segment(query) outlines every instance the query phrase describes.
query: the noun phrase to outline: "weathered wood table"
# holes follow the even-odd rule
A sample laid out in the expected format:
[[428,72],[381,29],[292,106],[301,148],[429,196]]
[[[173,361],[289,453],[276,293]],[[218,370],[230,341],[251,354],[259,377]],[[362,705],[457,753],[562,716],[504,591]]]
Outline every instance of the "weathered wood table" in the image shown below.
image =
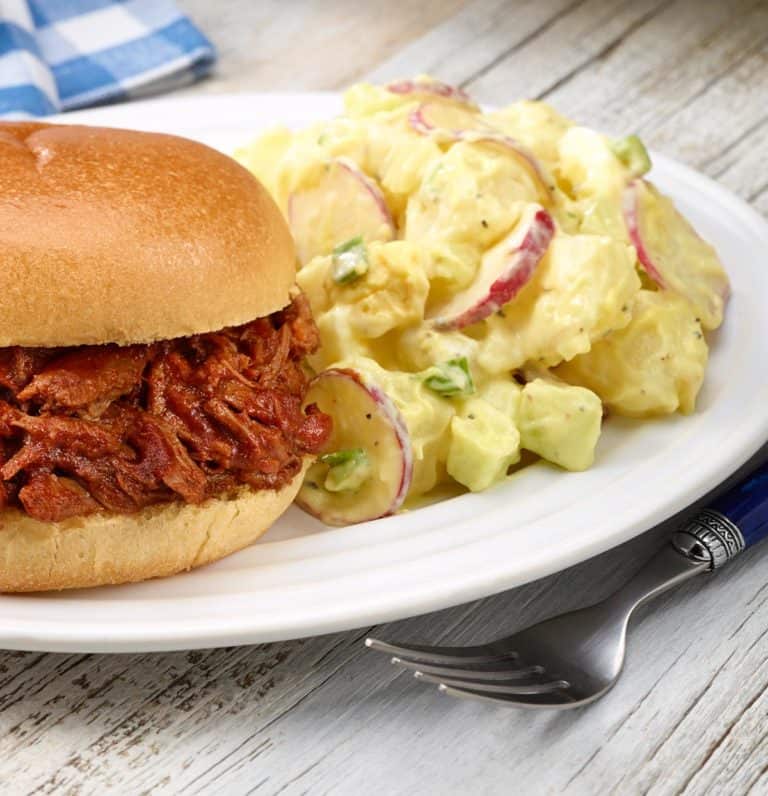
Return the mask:
[[[361,640],[372,628],[288,643],[170,654],[78,655],[0,652],[0,793],[127,793],[546,794],[721,794],[768,793],[768,549],[757,549],[713,578],[698,580],[657,601],[634,629],[626,672],[615,690],[592,708],[568,714],[525,713],[444,698],[364,649]],[[649,144],[710,175],[768,214],[768,4],[756,1],[581,0],[369,2],[221,2],[182,0],[181,4],[221,48],[218,74],[188,92],[333,89],[363,77],[385,79],[425,71],[468,88],[482,101],[498,104],[521,96],[546,98],[567,114],[606,131],[638,131]],[[632,572],[660,541],[659,529],[583,565],[499,596],[375,629],[380,636],[471,643],[603,595]]]

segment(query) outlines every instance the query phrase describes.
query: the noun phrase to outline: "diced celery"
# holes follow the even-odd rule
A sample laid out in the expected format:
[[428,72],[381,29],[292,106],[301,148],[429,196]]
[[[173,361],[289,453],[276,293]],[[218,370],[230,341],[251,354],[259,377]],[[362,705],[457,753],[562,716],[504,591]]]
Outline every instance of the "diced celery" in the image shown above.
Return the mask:
[[424,371],[424,383],[427,388],[445,397],[466,396],[473,394],[475,389],[466,357],[460,357],[443,363],[439,363]]
[[334,282],[341,285],[348,284],[358,279],[367,273],[369,265],[367,248],[361,236],[357,236],[340,244],[333,249],[332,256],[332,277]]
[[610,140],[609,145],[614,154],[627,168],[631,173],[633,177],[639,177],[650,171],[652,164],[647,151],[642,141],[638,136],[633,134],[622,138]]
[[324,482],[325,489],[332,492],[337,492],[357,489],[370,477],[371,469],[369,458],[362,448],[357,448],[337,451],[319,457],[320,462],[328,465],[329,469]]

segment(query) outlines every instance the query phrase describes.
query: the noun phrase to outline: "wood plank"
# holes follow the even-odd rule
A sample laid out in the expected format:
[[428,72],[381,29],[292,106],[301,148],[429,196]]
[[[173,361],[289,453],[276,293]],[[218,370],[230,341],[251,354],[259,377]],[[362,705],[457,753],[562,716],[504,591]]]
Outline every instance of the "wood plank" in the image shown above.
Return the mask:
[[423,72],[429,73],[449,83],[464,84],[473,76],[480,73],[554,24],[566,13],[581,4],[584,0],[523,0],[514,4],[514,8],[505,0],[474,0],[465,5],[460,11],[412,42],[402,47],[391,57],[366,74],[366,79],[372,82],[385,82]]
[[751,197],[751,201],[756,210],[762,213],[764,217],[768,217],[768,185],[765,185]]
[[638,131],[653,145],[701,168],[713,154],[722,150],[765,111],[765,103],[759,100],[765,93],[764,75],[768,24],[768,5],[750,0],[727,6],[704,2],[699,15],[691,16],[689,3],[678,2],[666,8],[632,33],[621,47],[595,62],[591,68],[547,95],[547,100],[583,123],[611,131]]
[[[494,61],[489,67],[467,81],[466,85],[481,101],[491,103],[504,103],[516,98],[533,98],[547,95],[604,56],[619,47],[624,39],[660,14],[670,0],[626,0],[616,3],[599,0],[588,0],[573,7],[550,25],[500,61]],[[571,112],[566,105],[563,112]]]
[[[285,645],[273,645],[161,655],[109,656],[84,656],[78,668],[66,677],[65,699],[61,699],[63,683],[58,675],[71,656],[49,655],[36,667],[25,667],[23,659],[19,659],[19,685],[25,699],[0,710],[0,719],[7,730],[0,739],[0,755],[27,771],[33,786],[52,791],[75,784],[85,772],[107,785],[120,781],[120,772],[102,764],[102,758],[123,742],[129,747],[137,747],[151,759],[157,755],[156,740],[168,726],[163,717],[171,707],[183,729],[191,719],[208,720],[222,703],[222,692],[252,700],[258,717],[280,712],[293,703],[292,680],[305,681],[304,663],[293,668],[291,658],[305,653],[305,643],[300,641]],[[334,636],[314,640],[304,662],[311,665],[312,655],[328,658],[328,667],[334,667],[333,651],[341,642]],[[34,763],[40,738],[56,739],[48,761],[49,768]],[[140,742],[146,738],[152,739],[145,748]],[[311,676],[304,687],[312,688]]]
[[353,82],[405,43],[419,36],[460,8],[463,0],[422,0],[418,3],[373,1],[337,0],[332,4],[318,1],[286,4],[277,0],[256,3],[246,2],[212,3],[207,0],[183,0],[182,6],[203,30],[209,32],[220,53],[215,78],[186,90],[195,92],[304,90],[338,88]]
[[[748,89],[742,81],[743,69],[739,69],[730,80],[724,82],[723,93],[734,94],[743,102],[739,107],[733,105],[721,112],[716,97],[702,97],[702,108],[707,109],[706,100],[710,100],[709,108],[718,108],[716,114],[721,123],[720,128],[727,130],[727,137],[735,136],[729,121],[733,116],[736,107],[744,108],[741,115],[759,118],[740,135],[736,135],[735,143],[726,145],[725,150],[710,155],[705,150],[698,165],[700,169],[743,198],[764,214],[768,213],[768,146],[768,115],[760,116],[760,91]],[[712,143],[702,145],[714,151]],[[719,132],[718,137],[722,138],[724,134]],[[704,132],[701,137],[708,138]],[[710,116],[715,114],[709,109]]]

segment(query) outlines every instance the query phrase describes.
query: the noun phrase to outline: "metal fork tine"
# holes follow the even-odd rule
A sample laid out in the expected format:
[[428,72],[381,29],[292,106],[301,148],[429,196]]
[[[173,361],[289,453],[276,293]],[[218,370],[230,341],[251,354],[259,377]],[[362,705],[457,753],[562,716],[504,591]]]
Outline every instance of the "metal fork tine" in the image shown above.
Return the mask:
[[449,696],[476,701],[483,701],[500,705],[532,709],[570,708],[579,705],[578,700],[561,691],[537,695],[517,695],[495,694],[468,688],[451,687],[441,683],[438,690]]
[[412,661],[403,660],[397,657],[393,657],[391,662],[404,668],[439,677],[468,678],[474,678],[485,681],[508,680],[524,680],[532,678],[540,678],[544,671],[541,666],[517,666],[515,660],[502,661],[496,664],[488,664],[491,668],[463,668],[458,666],[436,665],[430,665]]
[[436,665],[462,665],[481,664],[515,660],[517,656],[514,652],[502,653],[493,652],[488,646],[440,647],[417,645],[413,644],[407,645],[385,642],[372,638],[366,638],[365,645],[370,648],[398,658],[402,661],[419,662]]
[[569,688],[570,683],[563,680],[552,680],[529,684],[525,684],[512,680],[508,681],[484,682],[480,680],[440,677],[416,671],[415,675],[418,679],[433,683],[450,688],[457,688],[470,689],[481,693],[527,695],[547,694]]

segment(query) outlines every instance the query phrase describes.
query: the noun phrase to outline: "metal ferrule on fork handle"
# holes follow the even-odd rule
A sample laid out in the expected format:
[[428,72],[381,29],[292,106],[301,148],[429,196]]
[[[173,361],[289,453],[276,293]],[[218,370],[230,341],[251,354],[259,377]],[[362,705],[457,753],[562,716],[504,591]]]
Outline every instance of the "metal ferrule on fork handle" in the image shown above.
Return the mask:
[[746,480],[719,498],[708,507],[702,510],[682,529],[673,536],[672,543],[677,550],[692,560],[708,563],[710,570],[719,568],[750,546],[768,536],[768,462],[756,471]]

